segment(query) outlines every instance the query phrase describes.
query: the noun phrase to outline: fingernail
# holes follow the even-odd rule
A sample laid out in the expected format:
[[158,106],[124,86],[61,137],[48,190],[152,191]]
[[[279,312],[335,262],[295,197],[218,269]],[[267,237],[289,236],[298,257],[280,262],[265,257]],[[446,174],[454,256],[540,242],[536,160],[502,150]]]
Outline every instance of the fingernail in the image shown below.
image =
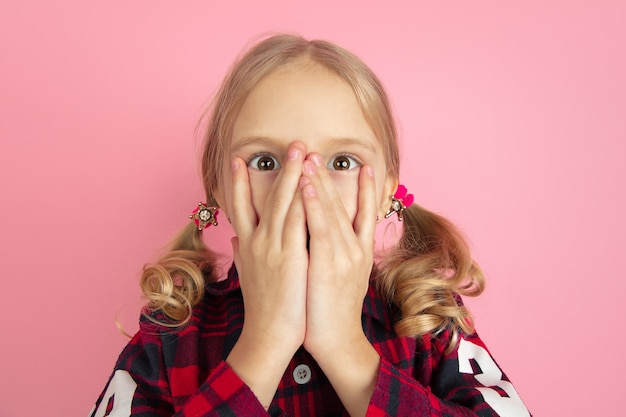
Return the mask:
[[308,195],[312,197],[316,196],[316,191],[314,186],[313,185],[309,185],[304,188],[304,192]]
[[234,173],[239,167],[239,164],[237,159],[234,159],[231,164],[231,168]]
[[374,176],[374,172],[373,167],[369,166],[366,166],[366,174],[371,177],[373,177]]
[[323,163],[323,161],[320,155],[318,154],[312,154],[310,158],[316,166],[320,167]]
[[298,159],[300,156],[300,150],[297,148],[292,147],[288,150],[287,159],[287,160],[292,161]]
[[305,161],[303,165],[304,172],[311,175],[315,173],[315,167],[311,162],[307,161]]

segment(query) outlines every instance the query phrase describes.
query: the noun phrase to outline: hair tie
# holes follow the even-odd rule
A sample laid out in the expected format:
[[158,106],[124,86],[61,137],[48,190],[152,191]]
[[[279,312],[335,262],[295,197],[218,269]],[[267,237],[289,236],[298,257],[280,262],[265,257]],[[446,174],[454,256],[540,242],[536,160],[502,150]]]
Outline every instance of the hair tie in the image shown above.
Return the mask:
[[389,209],[385,215],[385,218],[388,218],[395,213],[397,214],[399,222],[403,220],[403,213],[405,209],[413,203],[414,199],[413,194],[407,194],[407,189],[403,184],[399,184],[397,189],[394,195],[390,196],[391,200],[391,204]]
[[205,203],[199,202],[197,207],[188,218],[193,220],[198,228],[199,231],[201,231],[210,225],[218,226],[217,217],[219,211],[219,207],[215,206],[207,206]]

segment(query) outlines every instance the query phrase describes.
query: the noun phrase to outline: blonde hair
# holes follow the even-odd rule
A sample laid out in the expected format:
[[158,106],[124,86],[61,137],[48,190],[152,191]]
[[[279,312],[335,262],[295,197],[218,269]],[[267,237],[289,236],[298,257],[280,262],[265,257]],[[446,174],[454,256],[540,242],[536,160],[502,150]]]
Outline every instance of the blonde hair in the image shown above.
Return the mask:
[[[376,269],[375,281],[379,290],[388,301],[399,306],[402,317],[395,327],[400,336],[419,336],[438,333],[447,329],[451,331],[453,345],[460,331],[473,332],[472,321],[468,310],[457,301],[457,295],[478,295],[484,286],[483,275],[470,256],[467,244],[453,225],[445,219],[414,204],[406,210],[402,236],[396,247]],[[296,35],[276,35],[261,41],[236,61],[223,82],[204,121],[206,126],[202,156],[202,176],[208,203],[214,205],[222,183],[223,163],[227,159],[233,125],[240,108],[250,92],[262,78],[297,59],[307,59],[334,72],[351,86],[367,121],[379,140],[384,151],[388,173],[395,178],[399,177],[399,153],[396,127],[387,95],[376,75],[356,56],[335,44],[319,40],[308,41]],[[169,252],[153,264],[145,265],[140,285],[148,302],[147,311],[161,310],[172,321],[162,324],[173,327],[184,325],[190,320],[193,306],[201,300],[206,282],[214,281],[215,254],[204,245],[195,227],[191,223],[174,239]]]

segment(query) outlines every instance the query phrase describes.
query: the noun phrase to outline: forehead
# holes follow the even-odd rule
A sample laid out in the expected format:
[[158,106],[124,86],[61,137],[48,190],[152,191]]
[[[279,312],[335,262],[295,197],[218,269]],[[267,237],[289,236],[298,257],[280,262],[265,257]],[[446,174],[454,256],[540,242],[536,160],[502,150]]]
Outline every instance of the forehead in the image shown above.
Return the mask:
[[342,138],[366,142],[372,146],[377,146],[377,140],[364,115],[361,107],[350,85],[331,70],[311,61],[296,61],[265,76],[250,92],[243,104],[234,122],[232,134],[232,146],[237,147],[241,141],[249,141],[251,137],[270,138],[287,141],[300,140],[310,146],[321,139]]

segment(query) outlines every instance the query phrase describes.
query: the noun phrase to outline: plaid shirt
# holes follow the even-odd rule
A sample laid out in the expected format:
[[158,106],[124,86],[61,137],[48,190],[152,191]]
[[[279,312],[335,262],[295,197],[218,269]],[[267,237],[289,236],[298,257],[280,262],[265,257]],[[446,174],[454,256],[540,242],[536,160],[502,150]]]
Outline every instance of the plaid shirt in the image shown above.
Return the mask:
[[[244,307],[236,271],[232,267],[226,280],[208,285],[204,300],[195,307],[191,323],[178,331],[161,328],[145,318],[141,319],[140,330],[121,353],[113,374],[90,415],[94,417],[219,416],[344,416],[348,415],[329,381],[310,354],[302,348],[296,352],[282,378],[270,408],[266,411],[243,381],[234,373],[225,360],[240,335],[244,318]],[[394,321],[398,318],[398,310],[390,306],[370,287],[363,306],[362,323],[367,337],[381,357],[375,389],[366,414],[372,417],[395,416],[530,416],[513,387],[494,361],[477,335],[464,335],[453,352],[443,354],[450,335],[446,332],[436,337],[399,337],[393,330]]]

